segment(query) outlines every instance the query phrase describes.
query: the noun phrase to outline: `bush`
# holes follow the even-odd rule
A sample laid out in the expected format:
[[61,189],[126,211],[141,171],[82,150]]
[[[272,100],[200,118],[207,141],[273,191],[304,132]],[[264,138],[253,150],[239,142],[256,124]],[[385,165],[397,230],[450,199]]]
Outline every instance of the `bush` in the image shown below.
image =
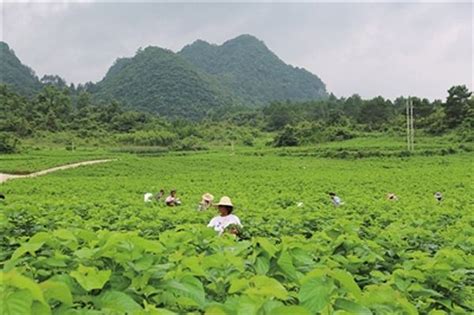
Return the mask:
[[275,138],[272,144],[276,147],[293,146],[297,146],[299,145],[299,141],[296,135],[296,131],[294,127],[290,126],[286,126],[283,131],[278,134]]
[[9,133],[3,132],[1,133],[0,134],[0,153],[13,153],[17,151],[17,146],[19,142],[19,141],[16,137]]

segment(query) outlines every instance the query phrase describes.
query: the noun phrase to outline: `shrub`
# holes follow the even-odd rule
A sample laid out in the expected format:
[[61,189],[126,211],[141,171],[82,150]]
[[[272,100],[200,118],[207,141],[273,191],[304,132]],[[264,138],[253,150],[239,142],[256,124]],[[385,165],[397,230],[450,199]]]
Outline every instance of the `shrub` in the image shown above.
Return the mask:
[[17,151],[17,146],[19,142],[19,141],[16,137],[9,133],[3,132],[1,133],[0,134],[0,153],[13,153]]

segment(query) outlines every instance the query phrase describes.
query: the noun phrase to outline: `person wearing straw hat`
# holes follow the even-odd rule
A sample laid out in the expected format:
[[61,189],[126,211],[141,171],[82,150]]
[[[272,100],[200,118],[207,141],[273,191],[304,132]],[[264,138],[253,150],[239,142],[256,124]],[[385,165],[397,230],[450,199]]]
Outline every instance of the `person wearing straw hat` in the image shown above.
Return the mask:
[[233,225],[242,226],[240,221],[238,217],[232,214],[233,209],[234,207],[232,203],[230,198],[226,196],[223,196],[217,205],[220,215],[215,217],[209,222],[208,227],[212,228],[221,235],[225,230],[228,226]]
[[198,211],[202,211],[207,210],[212,204],[213,199],[214,201],[214,197],[213,195],[209,193],[205,193],[202,197],[202,199],[198,206]]

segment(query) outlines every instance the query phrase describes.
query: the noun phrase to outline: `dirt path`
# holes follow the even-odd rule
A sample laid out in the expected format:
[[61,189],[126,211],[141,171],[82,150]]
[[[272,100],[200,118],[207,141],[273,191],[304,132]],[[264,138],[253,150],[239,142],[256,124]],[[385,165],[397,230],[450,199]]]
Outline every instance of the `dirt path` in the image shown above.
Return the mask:
[[8,180],[16,179],[21,178],[28,178],[35,177],[47,174],[53,172],[77,167],[85,165],[89,165],[108,162],[114,160],[112,159],[103,159],[101,160],[95,160],[79,162],[77,163],[64,165],[32,173],[31,174],[21,175],[12,174],[0,173],[0,183],[2,183]]

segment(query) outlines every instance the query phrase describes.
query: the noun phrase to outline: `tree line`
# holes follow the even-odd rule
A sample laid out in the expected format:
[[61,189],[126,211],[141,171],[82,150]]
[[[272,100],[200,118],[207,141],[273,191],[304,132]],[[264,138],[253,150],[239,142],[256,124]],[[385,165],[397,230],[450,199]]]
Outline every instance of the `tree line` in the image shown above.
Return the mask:
[[[349,139],[364,133],[372,132],[403,133],[407,98],[401,97],[393,101],[379,97],[365,100],[357,95],[340,99],[331,94],[327,99],[307,102],[274,102],[265,107],[256,109],[244,107],[217,108],[203,119],[197,122],[183,119],[172,119],[140,111],[129,110],[122,104],[116,101],[95,101],[86,90],[69,87],[55,76],[42,80],[45,85],[41,91],[32,97],[27,97],[17,94],[4,85],[0,85],[0,152],[14,152],[18,143],[23,139],[58,133],[67,133],[72,138],[105,140],[112,145],[161,146],[176,149],[200,149],[211,143],[253,145],[255,139],[263,135],[271,135],[274,139],[267,144],[275,146],[291,146]],[[440,135],[453,132],[464,141],[473,141],[474,107],[474,97],[466,86],[454,86],[448,90],[448,95],[445,101],[438,100],[432,101],[416,97],[410,98],[414,104],[414,113],[417,129],[428,135]]]

